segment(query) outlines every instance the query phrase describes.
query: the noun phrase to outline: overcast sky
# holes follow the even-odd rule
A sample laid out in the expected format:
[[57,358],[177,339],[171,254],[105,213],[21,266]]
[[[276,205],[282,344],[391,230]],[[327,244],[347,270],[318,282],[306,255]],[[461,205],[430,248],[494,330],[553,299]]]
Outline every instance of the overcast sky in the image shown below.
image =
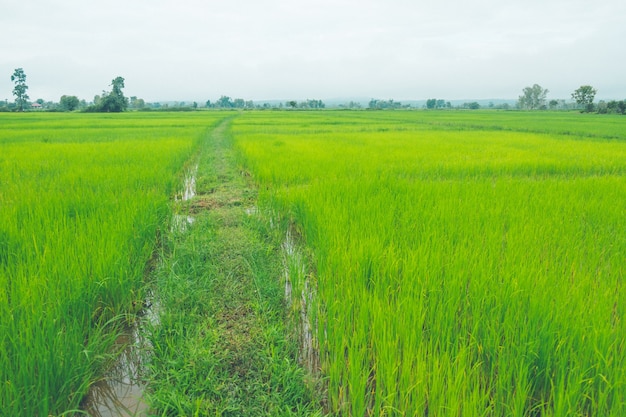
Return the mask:
[[112,79],[119,75],[126,79],[125,95],[152,100],[215,100],[222,95],[253,100],[272,99],[324,99],[354,97],[404,100],[433,98],[452,99],[517,98],[524,87],[537,83],[550,90],[548,98],[570,98],[571,92],[585,83],[596,87],[599,99],[626,99],[626,0],[423,0],[113,0],[0,0],[0,98],[13,101],[11,75],[20,66],[26,72],[30,98],[58,101],[63,93],[88,100],[108,89]]

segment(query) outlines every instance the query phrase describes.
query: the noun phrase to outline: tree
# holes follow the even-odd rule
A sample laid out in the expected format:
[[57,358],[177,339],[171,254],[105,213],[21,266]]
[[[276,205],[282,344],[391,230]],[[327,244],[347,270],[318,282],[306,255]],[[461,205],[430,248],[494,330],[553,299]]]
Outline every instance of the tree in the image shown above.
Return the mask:
[[217,106],[221,108],[231,108],[233,107],[233,103],[230,97],[222,95],[217,101]]
[[398,109],[402,107],[402,106],[401,102],[396,102],[392,99],[387,100],[371,99],[368,106],[371,109]]
[[145,108],[145,101],[142,99],[135,96],[131,96],[130,99],[130,107],[136,109],[141,109]]
[[59,103],[62,110],[67,111],[72,111],[78,108],[78,107],[80,103],[79,99],[75,96],[71,96],[63,95],[60,99]]
[[112,112],[121,112],[127,109],[128,105],[128,99],[123,95],[122,88],[124,88],[124,81],[125,81],[123,77],[119,76],[112,80],[111,87],[112,85],[112,90],[104,100],[103,107],[103,111]]
[[102,96],[94,96],[94,105],[87,108],[87,111],[96,112],[123,112],[128,108],[129,100],[123,95],[122,88],[124,88],[124,78],[119,76],[112,80],[111,86],[113,87],[111,92],[102,91]]
[[28,87],[26,84],[26,75],[22,68],[16,68],[10,80],[16,84],[13,90],[13,94],[16,98],[16,105],[19,111],[24,111],[24,105],[30,97],[26,94]]
[[322,100],[312,99],[307,99],[306,101],[301,103],[300,106],[301,108],[314,109],[320,109],[325,108],[325,105]]
[[597,92],[598,91],[589,85],[584,85],[575,90],[572,94],[572,99],[574,99],[578,105],[582,106],[583,111],[589,112],[593,111],[593,101]]
[[435,98],[431,98],[433,99],[428,99],[426,102],[426,108],[429,109],[433,109],[436,107],[437,101]]
[[547,93],[550,91],[542,88],[539,84],[535,84],[531,87],[527,87],[523,89],[523,95],[519,96],[518,104],[520,108],[532,110],[539,109],[545,106],[546,99]]
[[610,113],[625,114],[626,108],[626,101],[622,100],[623,101],[618,101],[612,100],[607,103],[606,102],[607,113]]

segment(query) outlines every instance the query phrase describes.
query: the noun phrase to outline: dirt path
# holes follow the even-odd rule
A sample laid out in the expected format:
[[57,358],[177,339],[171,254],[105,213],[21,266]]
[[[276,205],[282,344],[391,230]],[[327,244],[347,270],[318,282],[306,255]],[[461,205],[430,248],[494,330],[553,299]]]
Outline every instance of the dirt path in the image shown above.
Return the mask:
[[159,323],[151,331],[150,338],[154,351],[148,375],[151,393],[148,399],[157,415],[220,415],[224,416],[314,415],[320,414],[305,383],[305,373],[297,362],[297,339],[289,337],[285,322],[284,291],[280,283],[281,269],[279,246],[268,227],[255,213],[256,192],[248,178],[237,165],[229,131],[233,118],[227,118],[207,134],[199,156],[195,195],[181,210],[190,223],[186,228],[172,230],[165,243],[165,251],[155,284],[155,292],[159,305]]

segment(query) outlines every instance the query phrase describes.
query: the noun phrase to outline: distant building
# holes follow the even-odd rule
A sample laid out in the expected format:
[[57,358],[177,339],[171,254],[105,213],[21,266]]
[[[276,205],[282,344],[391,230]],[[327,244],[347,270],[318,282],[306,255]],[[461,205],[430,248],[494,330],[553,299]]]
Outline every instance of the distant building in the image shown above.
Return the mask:
[[32,109],[34,109],[38,110],[42,109],[42,105],[36,102],[35,102],[31,104]]

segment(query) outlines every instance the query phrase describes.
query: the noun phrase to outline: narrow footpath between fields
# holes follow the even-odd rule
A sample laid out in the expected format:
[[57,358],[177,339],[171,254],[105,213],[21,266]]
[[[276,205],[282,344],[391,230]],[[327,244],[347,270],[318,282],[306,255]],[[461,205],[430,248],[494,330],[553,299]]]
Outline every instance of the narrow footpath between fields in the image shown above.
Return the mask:
[[256,192],[249,179],[237,165],[229,132],[230,116],[208,133],[198,157],[195,197],[181,204],[178,221],[172,221],[173,229],[164,237],[163,254],[154,279],[155,309],[158,319],[148,334],[154,352],[147,370],[149,391],[147,400],[154,409],[151,415],[218,416],[256,416],[321,415],[313,393],[307,386],[305,373],[297,361],[297,337],[289,336],[285,310],[284,289],[281,285],[280,238],[258,218],[256,207]]

